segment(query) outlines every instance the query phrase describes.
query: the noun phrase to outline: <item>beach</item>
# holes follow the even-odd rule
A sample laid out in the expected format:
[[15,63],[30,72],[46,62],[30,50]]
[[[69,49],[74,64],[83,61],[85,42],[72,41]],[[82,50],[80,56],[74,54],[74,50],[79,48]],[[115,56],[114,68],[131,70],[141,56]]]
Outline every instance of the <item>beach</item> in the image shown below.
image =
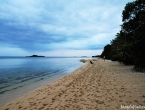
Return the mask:
[[141,73],[132,71],[133,66],[127,66],[118,62],[114,62],[109,60],[95,59],[96,60],[92,60],[92,64],[91,65],[90,60],[87,60],[84,65],[79,68],[75,70],[71,73],[51,83],[37,89],[5,105],[0,107],[0,110],[118,110],[122,109],[127,110],[127,107],[139,107],[136,109],[145,109],[145,73]]

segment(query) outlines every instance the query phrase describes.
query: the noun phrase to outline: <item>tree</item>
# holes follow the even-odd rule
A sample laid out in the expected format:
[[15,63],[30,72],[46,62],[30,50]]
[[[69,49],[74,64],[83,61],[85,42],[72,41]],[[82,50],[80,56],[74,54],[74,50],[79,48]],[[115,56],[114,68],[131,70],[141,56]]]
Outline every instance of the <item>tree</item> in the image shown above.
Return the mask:
[[109,44],[105,46],[104,49],[104,50],[101,55],[102,58],[105,56],[106,59],[110,59],[111,57],[111,53],[110,55],[111,51],[111,45]]
[[[121,27],[121,31],[120,35],[122,36],[124,43],[123,44],[123,49],[125,54],[129,56],[133,61],[135,65],[135,69],[138,71],[145,70],[145,54],[144,50],[145,44],[145,30],[144,32],[145,26],[145,0],[136,0],[136,1],[128,3],[123,11],[122,15],[122,19],[123,23]],[[122,35],[121,34],[122,32]]]
[[[131,2],[127,3],[122,13],[122,20],[123,24],[121,25],[121,29],[119,33],[117,33],[116,38],[111,41],[111,47],[110,58],[113,60],[117,60],[126,64],[133,64],[135,65],[134,69],[137,71],[145,71],[145,50],[144,52],[145,44],[145,7],[145,0],[138,0]],[[104,50],[102,54],[106,54],[106,49],[104,46]]]
[[116,38],[113,40],[111,42],[112,47],[111,54],[112,58],[111,56],[111,60],[114,60],[112,61],[116,60],[120,62],[124,62],[123,63],[128,65],[129,64],[134,64],[133,59],[132,61],[131,54],[129,52],[129,48],[127,47],[129,47],[127,42],[123,39],[125,39],[124,32],[123,34],[121,30],[120,33],[117,33]]

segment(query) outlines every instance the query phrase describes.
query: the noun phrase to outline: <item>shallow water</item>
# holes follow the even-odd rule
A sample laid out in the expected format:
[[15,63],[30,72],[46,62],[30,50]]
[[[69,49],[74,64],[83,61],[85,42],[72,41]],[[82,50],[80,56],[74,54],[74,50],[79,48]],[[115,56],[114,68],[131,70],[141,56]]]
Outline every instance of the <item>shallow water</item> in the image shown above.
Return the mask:
[[74,58],[54,57],[42,57],[38,58],[20,57],[11,57],[7,58],[1,57],[0,60],[0,105],[2,105],[8,102],[25,94],[33,90],[49,83],[71,72],[77,68],[83,65],[79,60],[83,58]]

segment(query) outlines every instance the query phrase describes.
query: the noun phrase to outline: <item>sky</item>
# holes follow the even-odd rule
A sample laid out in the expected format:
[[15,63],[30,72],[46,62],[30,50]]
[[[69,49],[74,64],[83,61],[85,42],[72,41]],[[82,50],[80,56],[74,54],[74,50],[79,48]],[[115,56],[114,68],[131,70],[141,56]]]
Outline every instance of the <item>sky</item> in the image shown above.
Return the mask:
[[0,3],[0,56],[26,56],[35,54],[39,55],[52,56],[89,56],[98,55],[102,53],[104,46],[110,43],[110,40],[114,39],[116,34],[121,29],[120,25],[122,24],[122,12],[127,2],[131,2],[134,0],[1,0]]

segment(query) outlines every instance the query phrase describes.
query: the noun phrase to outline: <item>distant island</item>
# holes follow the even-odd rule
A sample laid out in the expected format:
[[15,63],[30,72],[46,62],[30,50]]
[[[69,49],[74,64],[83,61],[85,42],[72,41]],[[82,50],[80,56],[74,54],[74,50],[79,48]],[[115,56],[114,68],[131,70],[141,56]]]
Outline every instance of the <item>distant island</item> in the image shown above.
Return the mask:
[[83,57],[88,57],[86,56],[80,56]]
[[36,55],[32,55],[30,56],[25,56],[28,57],[46,57],[44,56],[40,56]]
[[101,57],[101,55],[94,55],[96,56],[91,56],[94,57]]

